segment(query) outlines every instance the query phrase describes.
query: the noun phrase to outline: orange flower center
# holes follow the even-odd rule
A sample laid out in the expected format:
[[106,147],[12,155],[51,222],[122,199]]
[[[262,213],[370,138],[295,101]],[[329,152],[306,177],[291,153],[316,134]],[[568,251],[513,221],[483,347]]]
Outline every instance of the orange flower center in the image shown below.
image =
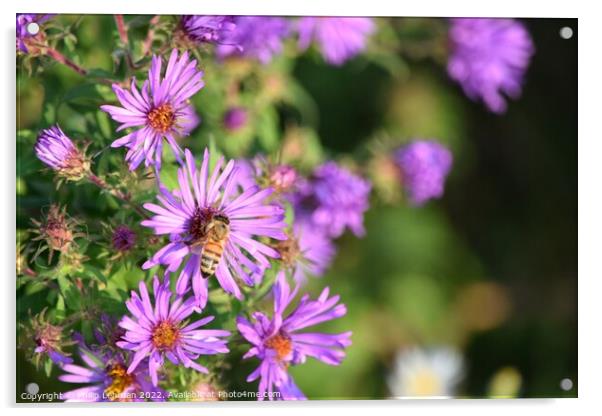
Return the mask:
[[279,333],[267,339],[264,343],[265,347],[269,348],[275,351],[278,359],[282,361],[286,359],[292,351],[292,343],[291,338]]
[[167,350],[172,349],[179,338],[179,329],[172,323],[167,321],[163,321],[156,326],[153,330],[152,335],[152,342],[154,346],[158,349],[163,350]]
[[128,387],[134,383],[134,378],[132,374],[128,374],[126,369],[123,365],[119,364],[115,364],[108,369],[107,374],[112,380],[111,384],[105,389],[105,395],[112,401],[117,401],[122,399],[121,395]]
[[149,123],[153,129],[161,133],[165,133],[172,128],[175,122],[175,114],[170,104],[166,103],[155,108],[150,111],[147,117]]

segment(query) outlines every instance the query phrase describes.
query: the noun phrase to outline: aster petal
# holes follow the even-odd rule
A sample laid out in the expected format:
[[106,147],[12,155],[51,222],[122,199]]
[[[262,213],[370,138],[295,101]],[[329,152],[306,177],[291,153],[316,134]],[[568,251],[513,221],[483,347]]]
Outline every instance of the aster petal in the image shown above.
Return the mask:
[[254,327],[248,320],[241,316],[238,316],[236,320],[238,330],[245,339],[254,345],[261,345],[263,342],[260,335],[256,331]]

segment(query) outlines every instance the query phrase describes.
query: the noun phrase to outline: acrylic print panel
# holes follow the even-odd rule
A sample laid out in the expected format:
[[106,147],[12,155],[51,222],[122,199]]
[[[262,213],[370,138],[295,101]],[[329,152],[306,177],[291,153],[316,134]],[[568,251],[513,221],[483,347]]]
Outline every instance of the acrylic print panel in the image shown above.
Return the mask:
[[16,19],[17,87],[17,401],[154,401],[345,399],[395,399],[412,397],[575,397],[577,390],[576,286],[577,278],[577,157],[576,104],[577,20],[561,19],[383,17],[371,18],[243,16],[61,15],[19,14]]

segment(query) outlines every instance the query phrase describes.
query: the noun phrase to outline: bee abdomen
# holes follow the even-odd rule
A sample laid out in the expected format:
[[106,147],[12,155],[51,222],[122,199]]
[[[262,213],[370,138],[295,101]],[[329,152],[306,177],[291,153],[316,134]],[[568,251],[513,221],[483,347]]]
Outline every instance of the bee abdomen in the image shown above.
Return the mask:
[[205,246],[202,253],[201,258],[201,270],[203,277],[208,278],[214,274],[218,266],[222,256],[223,251],[223,247],[221,245],[209,242]]

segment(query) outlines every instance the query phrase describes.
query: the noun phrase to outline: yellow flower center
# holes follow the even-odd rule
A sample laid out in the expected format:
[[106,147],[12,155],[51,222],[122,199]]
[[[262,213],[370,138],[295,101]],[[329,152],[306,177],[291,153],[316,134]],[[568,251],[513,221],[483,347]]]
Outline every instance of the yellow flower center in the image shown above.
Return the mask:
[[179,329],[172,323],[167,321],[163,321],[156,326],[153,330],[152,335],[152,342],[154,346],[158,349],[163,350],[168,350],[172,349],[179,338]]
[[441,384],[439,379],[433,371],[424,368],[412,377],[409,383],[409,395],[414,396],[436,396],[441,394]]
[[112,401],[118,401],[122,399],[121,395],[128,387],[134,383],[134,376],[127,373],[127,369],[121,364],[115,364],[108,369],[107,374],[112,380],[111,384],[105,389],[105,395]]
[[269,348],[275,351],[279,360],[282,361],[286,359],[292,351],[292,343],[291,339],[287,336],[286,336],[279,333],[267,339],[264,343],[265,347]]
[[161,133],[165,133],[172,128],[175,122],[175,114],[170,104],[166,103],[155,108],[150,111],[147,117],[149,123],[153,129]]

